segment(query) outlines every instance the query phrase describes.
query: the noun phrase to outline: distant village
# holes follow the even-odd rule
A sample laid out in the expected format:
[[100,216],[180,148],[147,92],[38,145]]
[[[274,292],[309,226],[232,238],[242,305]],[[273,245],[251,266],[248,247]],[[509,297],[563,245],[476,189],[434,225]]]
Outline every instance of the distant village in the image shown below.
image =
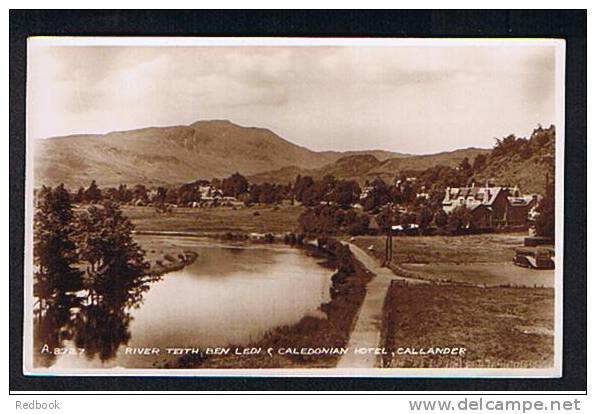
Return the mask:
[[[263,205],[301,205],[312,211],[324,208],[345,211],[353,211],[356,216],[365,215],[372,219],[358,230],[353,226],[347,229],[351,235],[385,233],[388,229],[380,216],[389,213],[390,229],[395,234],[427,234],[449,225],[450,217],[459,216],[462,222],[456,230],[463,234],[468,230],[482,231],[505,230],[533,230],[542,196],[538,194],[524,194],[519,187],[498,186],[488,181],[481,185],[472,182],[469,186],[444,188],[441,192],[428,191],[426,187],[417,185],[417,177],[397,177],[390,186],[380,179],[365,183],[362,188],[354,181],[337,180],[333,177],[326,177],[318,182],[309,177],[297,177],[295,182],[284,186],[272,184],[251,185],[244,176],[237,173],[222,180],[200,180],[177,187],[156,187],[146,188],[142,183],[129,188],[125,185],[114,188],[99,188],[95,182],[70,194],[74,204],[93,204],[108,200],[127,206],[153,208],[159,214],[168,214],[178,209],[231,208],[235,209]],[[342,232],[333,225],[329,225],[328,230],[332,233]]]
[[[478,154],[472,161],[465,157],[455,166],[435,165],[421,171],[400,171],[390,179],[379,177],[338,178],[329,174],[319,177],[297,175],[293,180],[284,184],[265,182],[256,184],[238,172],[224,178],[202,179],[180,185],[148,186],[140,183],[130,187],[124,184],[114,187],[99,187],[95,181],[77,190],[69,189],[71,201],[74,205],[97,204],[108,201],[124,206],[154,209],[156,214],[172,214],[178,210],[229,208],[233,210],[251,208],[258,214],[258,209],[268,206],[279,209],[285,206],[303,206],[295,230],[303,235],[325,236],[347,235],[351,236],[391,234],[400,235],[461,235],[494,232],[529,231],[531,236],[543,237],[551,241],[554,236],[554,181],[547,171],[543,179],[542,192],[527,192],[509,176],[481,180],[476,178],[486,174],[488,165],[498,165],[500,169],[513,159],[519,162],[532,160],[533,165],[554,165],[551,153],[554,142],[554,125],[546,129],[538,127],[529,139],[510,136],[498,140],[490,154]],[[536,183],[539,178],[533,172],[527,172]]]

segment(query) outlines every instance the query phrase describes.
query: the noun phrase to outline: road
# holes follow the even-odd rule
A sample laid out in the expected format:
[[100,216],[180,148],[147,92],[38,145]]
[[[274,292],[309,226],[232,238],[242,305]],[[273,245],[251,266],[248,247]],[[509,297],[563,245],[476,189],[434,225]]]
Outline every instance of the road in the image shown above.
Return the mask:
[[426,283],[426,281],[396,276],[390,269],[380,266],[376,260],[356,245],[348,243],[350,249],[356,258],[370,271],[376,275],[367,285],[367,292],[358,314],[356,322],[348,343],[349,352],[341,358],[337,366],[339,368],[372,368],[378,366],[378,356],[373,353],[356,354],[352,351],[357,348],[376,348],[380,347],[383,316],[383,305],[387,292],[392,280],[403,280],[412,283]]

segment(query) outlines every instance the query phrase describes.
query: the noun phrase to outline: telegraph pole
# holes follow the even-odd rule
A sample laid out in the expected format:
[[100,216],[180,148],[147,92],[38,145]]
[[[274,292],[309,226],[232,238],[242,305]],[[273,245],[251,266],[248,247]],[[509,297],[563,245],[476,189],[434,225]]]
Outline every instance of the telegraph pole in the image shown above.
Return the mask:
[[388,267],[392,260],[393,254],[392,232],[394,209],[393,203],[389,203],[388,210],[389,215],[388,220],[388,228],[385,243],[385,266]]

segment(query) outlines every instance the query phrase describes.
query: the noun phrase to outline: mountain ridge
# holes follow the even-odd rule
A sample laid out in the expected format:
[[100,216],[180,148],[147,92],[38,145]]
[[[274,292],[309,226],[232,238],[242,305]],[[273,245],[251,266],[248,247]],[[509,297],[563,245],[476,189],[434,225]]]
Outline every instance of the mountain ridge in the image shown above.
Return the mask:
[[339,179],[354,180],[362,184],[367,180],[371,181],[378,177],[388,182],[392,181],[399,174],[416,171],[421,171],[437,165],[456,167],[465,157],[471,161],[479,154],[489,154],[492,150],[471,147],[452,151],[446,151],[435,154],[415,155],[409,157],[391,158],[382,161],[375,158],[376,162],[366,155],[355,155],[343,157],[332,163],[319,168],[311,169],[301,169],[295,166],[288,166],[278,170],[265,172],[249,177],[250,181],[258,183],[268,182],[283,183],[294,180],[297,175],[307,175],[319,180],[326,175],[332,175]]
[[[178,184],[202,178],[222,178],[237,171],[247,176],[254,176],[294,166],[297,171],[319,170],[334,171],[339,177],[351,178],[349,168],[356,168],[353,173],[365,173],[363,162],[371,168],[378,167],[389,160],[393,163],[411,163],[410,159],[420,157],[384,150],[314,151],[285,139],[267,128],[239,126],[230,120],[198,120],[189,125],[154,126],[124,131],[112,131],[105,134],[75,134],[35,140],[35,185],[55,185],[63,183],[69,187],[87,186],[93,179],[101,186],[143,183],[147,185],[161,185]],[[366,156],[355,165],[344,164],[334,165],[338,160],[351,156]]]

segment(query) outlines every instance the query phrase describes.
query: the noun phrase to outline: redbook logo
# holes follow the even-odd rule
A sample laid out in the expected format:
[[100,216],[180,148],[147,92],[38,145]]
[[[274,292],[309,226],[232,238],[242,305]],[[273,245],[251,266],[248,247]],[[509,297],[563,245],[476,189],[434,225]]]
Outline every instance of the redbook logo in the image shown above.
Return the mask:
[[16,409],[19,410],[61,410],[60,403],[56,400],[49,402],[44,402],[36,400],[30,401],[20,401],[16,400]]

